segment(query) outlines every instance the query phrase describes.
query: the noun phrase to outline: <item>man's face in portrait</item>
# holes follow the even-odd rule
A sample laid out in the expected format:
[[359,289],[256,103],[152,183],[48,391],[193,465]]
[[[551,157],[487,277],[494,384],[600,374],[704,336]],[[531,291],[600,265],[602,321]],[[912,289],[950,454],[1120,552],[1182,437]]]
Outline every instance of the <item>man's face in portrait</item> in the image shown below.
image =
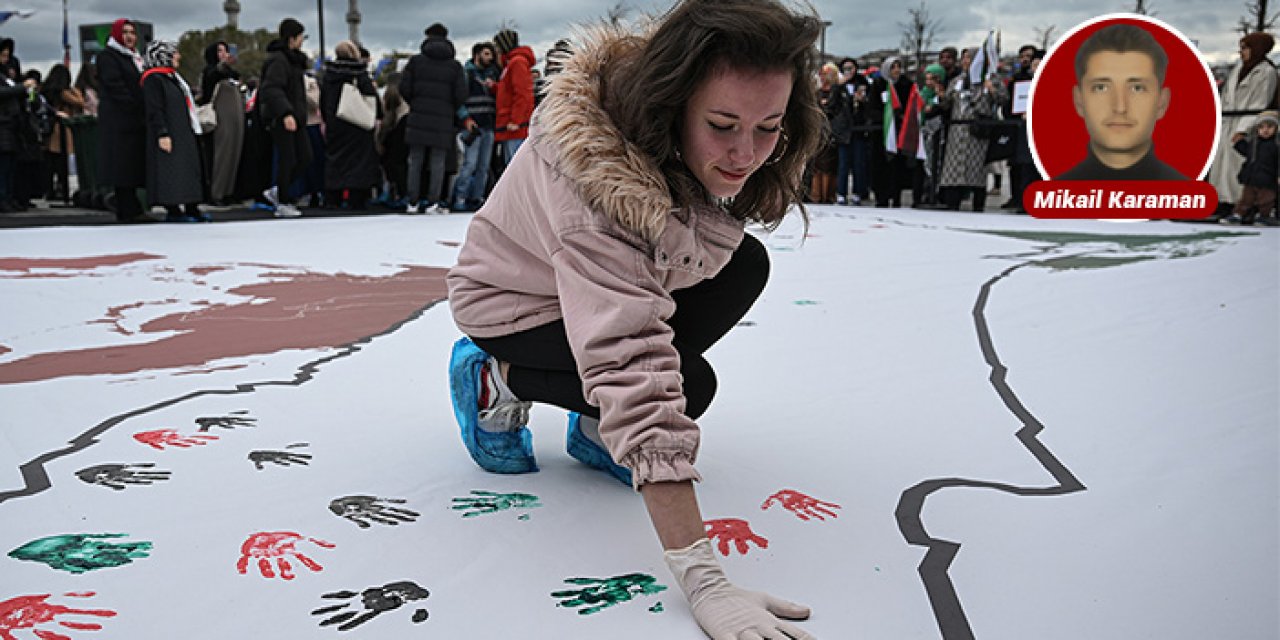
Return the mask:
[[1121,52],[1104,50],[1090,55],[1085,72],[1073,92],[1075,109],[1085,122],[1094,152],[1103,163],[1116,168],[1127,167],[1141,159],[1152,146],[1152,135],[1156,122],[1166,113],[1170,98],[1170,90],[1161,87],[1155,71],[1155,63],[1148,54],[1133,51]]

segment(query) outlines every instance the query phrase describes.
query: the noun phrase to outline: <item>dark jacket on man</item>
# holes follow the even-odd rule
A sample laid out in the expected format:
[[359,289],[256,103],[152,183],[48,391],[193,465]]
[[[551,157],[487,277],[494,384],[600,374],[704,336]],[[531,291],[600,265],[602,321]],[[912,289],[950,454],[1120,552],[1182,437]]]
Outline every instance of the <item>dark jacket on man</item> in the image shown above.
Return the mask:
[[467,62],[464,67],[467,79],[468,91],[468,97],[465,102],[467,112],[480,128],[491,130],[495,129],[496,111],[496,99],[494,93],[496,89],[491,89],[485,84],[485,80],[490,80],[495,84],[499,80],[501,71],[496,63],[492,63],[488,67],[480,68],[472,61]]
[[99,170],[98,181],[104,185],[118,187],[143,187],[146,182],[146,128],[144,99],[140,83],[141,73],[131,58],[108,46],[96,55],[99,87],[100,85],[98,123]]
[[262,112],[263,119],[270,129],[279,126],[283,117],[292,115],[297,124],[299,132],[305,133],[307,115],[306,94],[304,80],[307,60],[305,54],[298,50],[289,49],[284,41],[278,39],[273,41],[267,46],[268,56],[263,66],[258,97],[258,107]]
[[421,46],[421,52],[410,59],[403,73],[400,85],[401,95],[411,108],[407,118],[406,145],[453,149],[460,111],[469,95],[463,66],[455,58],[455,47],[446,37],[428,36]]

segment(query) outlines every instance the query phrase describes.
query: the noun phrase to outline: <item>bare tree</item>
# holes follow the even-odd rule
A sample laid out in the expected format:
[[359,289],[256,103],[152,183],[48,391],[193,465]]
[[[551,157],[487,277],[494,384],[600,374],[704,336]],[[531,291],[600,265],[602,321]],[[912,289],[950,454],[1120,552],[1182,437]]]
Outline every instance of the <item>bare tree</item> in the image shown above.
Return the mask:
[[1268,15],[1269,11],[1268,0],[1253,0],[1246,3],[1247,16],[1240,18],[1237,28],[1243,36],[1253,32],[1264,32],[1272,30],[1280,17],[1280,13]]
[[[915,68],[920,70],[924,65],[924,55],[930,49],[942,25],[941,19],[932,18],[924,0],[920,0],[920,4],[916,7],[907,9],[909,18],[908,22],[899,22],[902,37],[901,47],[909,56],[914,58],[916,63]],[[904,73],[907,67],[904,63]]]
[[1052,42],[1053,33],[1056,29],[1056,25],[1051,24],[1043,27],[1034,27],[1035,38],[1039,45],[1041,50],[1047,50]]
[[630,12],[631,10],[624,2],[619,2],[607,11],[606,17],[607,21],[614,27],[620,26],[622,22]]

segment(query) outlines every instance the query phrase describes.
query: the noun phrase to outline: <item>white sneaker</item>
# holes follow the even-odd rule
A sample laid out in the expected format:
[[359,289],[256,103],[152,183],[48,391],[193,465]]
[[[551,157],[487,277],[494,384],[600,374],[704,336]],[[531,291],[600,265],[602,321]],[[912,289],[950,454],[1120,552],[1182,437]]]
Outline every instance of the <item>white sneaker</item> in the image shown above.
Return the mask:
[[856,194],[851,196],[850,204],[854,206],[860,205],[862,201],[860,196]]
[[480,374],[478,402],[480,406],[478,414],[478,425],[482,430],[492,433],[516,432],[527,423],[532,402],[522,402],[511,392],[499,374],[499,362],[491,356],[482,367]]
[[279,207],[278,196],[278,192],[277,187],[271,187],[263,192],[263,198],[274,207]]
[[837,195],[835,204],[840,205],[847,205],[847,200],[845,196],[841,195]]
[[274,215],[278,218],[296,218],[302,216],[302,212],[293,204],[283,204],[277,205]]
[[426,213],[436,215],[449,214],[450,212],[448,207],[439,203],[436,203],[426,210]]
[[405,214],[419,214],[419,206],[417,202],[414,202],[406,206]]

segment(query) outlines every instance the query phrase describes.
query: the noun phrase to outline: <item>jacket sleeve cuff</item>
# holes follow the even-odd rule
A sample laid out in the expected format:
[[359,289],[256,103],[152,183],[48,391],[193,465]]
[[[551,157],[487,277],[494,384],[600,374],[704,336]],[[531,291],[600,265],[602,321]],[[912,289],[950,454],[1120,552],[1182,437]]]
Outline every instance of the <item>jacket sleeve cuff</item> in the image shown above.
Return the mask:
[[695,470],[690,452],[676,450],[638,450],[627,454],[619,463],[632,471],[633,488],[637,490],[643,485],[658,482],[677,482],[689,480],[701,481],[701,475]]

